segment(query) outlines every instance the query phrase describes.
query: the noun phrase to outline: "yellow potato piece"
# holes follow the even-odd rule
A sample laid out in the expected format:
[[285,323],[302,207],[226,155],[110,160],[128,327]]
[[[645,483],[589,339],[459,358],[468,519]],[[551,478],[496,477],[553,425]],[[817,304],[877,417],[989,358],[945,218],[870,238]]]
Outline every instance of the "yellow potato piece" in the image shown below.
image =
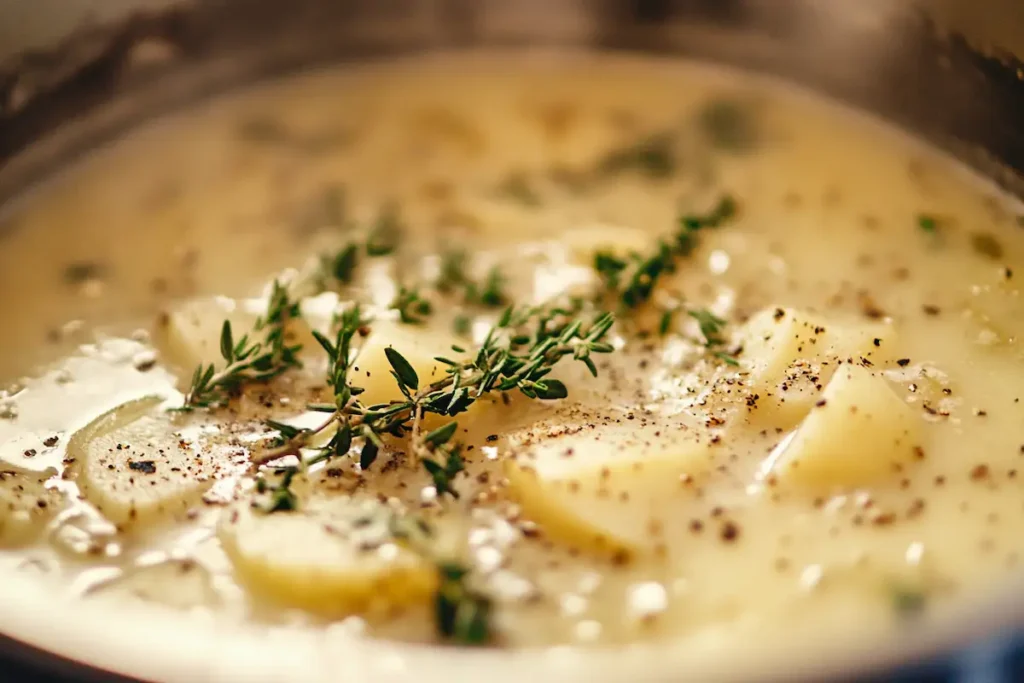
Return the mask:
[[389,320],[375,320],[371,325],[370,335],[361,345],[351,375],[353,384],[366,390],[359,397],[367,405],[405,399],[391,373],[392,368],[386,356],[386,348],[393,347],[406,359],[417,373],[421,389],[434,382],[445,378],[444,364],[434,359],[439,356],[451,358],[458,355],[451,349],[452,345],[458,343],[455,337],[421,326],[411,325]]
[[5,469],[0,471],[0,547],[13,547],[23,545],[32,541],[40,535],[46,523],[51,519],[58,509],[60,501],[58,492],[45,488],[44,481],[37,473]]
[[175,417],[161,407],[161,399],[150,397],[127,403],[101,416],[75,434],[68,443],[68,456],[73,459],[70,470],[75,477],[83,495],[108,519],[118,525],[179,517],[195,504],[212,484],[215,471],[212,449],[184,436],[175,424]]
[[866,358],[870,363],[879,363],[893,354],[889,350],[894,344],[895,335],[891,326],[886,324],[829,320],[824,317],[789,308],[770,308],[759,312],[745,324],[739,339],[743,349],[740,359],[741,363],[750,376],[749,384],[761,395],[751,416],[756,420],[763,420],[780,427],[791,427],[804,417],[819,397],[822,388],[842,361],[859,361]]
[[837,371],[822,394],[821,401],[804,420],[774,467],[779,482],[817,490],[854,487],[873,484],[893,475],[897,467],[913,460],[920,436],[921,421],[907,404],[896,395],[885,379],[858,365],[844,364]]
[[432,564],[413,551],[398,545],[392,540],[389,528],[390,510],[374,498],[359,499],[343,496],[303,499],[301,510],[266,514],[243,502],[225,511],[218,527],[218,536],[240,582],[257,598],[331,617],[353,614],[377,614],[401,605],[424,600],[432,593],[436,584],[436,572]]
[[539,524],[544,534],[574,547],[620,558],[650,551],[659,546],[660,538],[650,530],[661,521],[663,496],[678,494],[681,477],[699,475],[710,469],[712,458],[707,444],[697,436],[697,430],[672,419],[622,419],[584,420],[562,423],[549,423],[509,436],[514,455],[505,460],[504,468],[513,498],[520,504],[526,517]]

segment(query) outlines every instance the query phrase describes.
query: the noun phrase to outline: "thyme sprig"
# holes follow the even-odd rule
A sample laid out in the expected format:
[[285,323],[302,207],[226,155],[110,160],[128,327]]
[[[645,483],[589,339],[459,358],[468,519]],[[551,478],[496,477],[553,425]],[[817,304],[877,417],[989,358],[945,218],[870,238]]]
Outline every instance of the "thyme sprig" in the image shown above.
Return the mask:
[[452,643],[466,645],[486,645],[496,638],[491,620],[492,602],[490,598],[471,586],[471,568],[462,562],[452,558],[439,556],[436,544],[432,542],[435,535],[434,529],[421,517],[411,514],[393,516],[389,525],[394,538],[433,563],[438,575],[438,584],[434,596],[434,620],[437,631],[442,639]]
[[736,201],[730,195],[724,195],[712,210],[705,214],[684,214],[678,220],[679,225],[671,240],[659,239],[650,253],[644,254],[634,252],[623,258],[607,251],[599,251],[595,254],[593,265],[603,283],[606,293],[616,300],[621,310],[637,309],[650,299],[660,277],[675,271],[679,259],[689,255],[697,247],[700,231],[716,228],[735,216],[737,209]]
[[407,288],[402,286],[388,308],[398,311],[400,322],[407,324],[422,324],[433,311],[433,306],[429,300],[423,297],[419,288]]
[[439,496],[447,494],[458,500],[459,494],[452,485],[457,475],[464,470],[464,462],[462,456],[463,445],[459,443],[449,444],[458,427],[458,422],[450,422],[417,439],[412,449],[420,455],[420,461],[433,481],[436,492]]
[[[181,410],[190,410],[201,407],[210,408],[222,406],[247,383],[267,381],[293,367],[302,367],[297,354],[302,345],[288,343],[286,336],[287,323],[300,315],[299,303],[292,300],[287,288],[280,281],[274,280],[265,315],[257,319],[253,330],[236,341],[230,320],[224,320],[219,341],[220,352],[226,366],[217,371],[216,364],[200,365],[195,369]],[[262,340],[253,340],[257,336],[262,336]]]
[[438,570],[440,582],[434,598],[435,614],[435,621],[439,634],[445,639],[458,644],[469,645],[483,645],[492,640],[493,636],[490,620],[492,602],[487,596],[471,588],[467,581],[469,570],[458,562],[443,562],[438,564]]
[[505,290],[505,275],[497,265],[490,268],[481,282],[474,281],[467,272],[465,251],[458,249],[444,251],[441,257],[440,273],[434,285],[438,292],[445,294],[461,294],[465,304],[494,308],[507,305],[509,298]]
[[709,309],[692,309],[687,311],[688,315],[697,321],[701,333],[704,338],[704,344],[712,353],[712,355],[730,365],[736,366],[740,364],[733,355],[723,348],[727,342],[723,332],[726,321],[716,316]]
[[[348,379],[352,360],[351,340],[365,325],[356,306],[342,315],[334,342],[315,332],[316,338],[331,359],[328,382],[335,394],[334,404],[311,404],[310,409],[328,413],[328,417],[318,427],[281,434],[280,443],[255,457],[255,465],[264,464],[287,455],[300,455],[302,449],[309,448],[314,438],[332,427],[336,430],[328,445],[318,448],[312,462],[346,454],[355,438],[362,438],[360,461],[363,470],[372,466],[387,437],[402,437],[412,431],[414,422],[424,413],[453,416],[466,410],[477,400],[489,393],[516,390],[529,398],[545,400],[564,398],[569,392],[561,381],[548,377],[555,365],[567,356],[585,364],[595,377],[598,372],[591,355],[611,352],[614,347],[603,340],[615,320],[611,313],[601,314],[588,325],[580,319],[570,319],[569,310],[556,307],[539,306],[520,309],[508,308],[476,352],[458,360],[442,357],[435,359],[446,366],[444,377],[422,388],[415,370],[399,351],[390,347],[384,350],[403,399],[384,404],[364,405],[357,397],[363,391]],[[444,463],[441,473],[446,476],[454,476],[454,466]],[[436,433],[437,447],[447,444]]]

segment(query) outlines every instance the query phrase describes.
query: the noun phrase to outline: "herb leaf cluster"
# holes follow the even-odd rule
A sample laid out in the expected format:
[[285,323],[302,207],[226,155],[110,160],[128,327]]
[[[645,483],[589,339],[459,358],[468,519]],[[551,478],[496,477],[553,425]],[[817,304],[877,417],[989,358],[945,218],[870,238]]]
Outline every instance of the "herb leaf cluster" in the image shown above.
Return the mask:
[[[349,452],[355,439],[361,437],[360,464],[363,469],[370,469],[388,437],[403,437],[413,431],[418,417],[426,413],[447,416],[457,416],[485,394],[515,390],[530,398],[545,400],[565,398],[569,392],[562,382],[548,376],[556,364],[568,356],[585,364],[593,375],[598,374],[592,355],[612,352],[613,346],[603,341],[614,321],[612,314],[601,314],[587,325],[568,309],[542,306],[519,309],[508,308],[477,350],[459,359],[437,357],[445,367],[445,377],[423,387],[412,364],[393,347],[384,351],[403,399],[383,404],[365,405],[357,398],[363,390],[350,381],[353,339],[367,325],[356,306],[342,314],[335,341],[315,332],[315,336],[330,358],[328,382],[335,394],[334,403],[309,405],[310,409],[329,413],[323,424],[313,429],[291,429],[282,431],[278,423],[268,425],[280,431],[279,444],[254,458],[257,464],[270,462],[286,455],[298,455],[319,434],[332,428],[336,431],[328,442],[306,465]],[[428,452],[444,457],[424,466],[438,486],[438,491],[452,493],[449,482],[461,469],[460,447],[447,445],[455,429],[452,423],[425,436],[422,442]],[[452,350],[465,353],[460,346]]]
[[679,259],[689,255],[697,247],[700,231],[717,228],[737,214],[737,204],[731,196],[727,195],[722,197],[713,209],[706,214],[685,214],[679,218],[679,225],[671,240],[660,239],[650,253],[644,254],[634,252],[622,258],[609,251],[599,251],[595,254],[593,265],[601,280],[607,294],[617,301],[620,309],[636,309],[649,301],[660,277],[665,274],[674,272]]
[[[302,366],[297,354],[302,346],[288,343],[286,327],[289,321],[300,316],[300,303],[292,300],[286,287],[275,279],[265,314],[258,319],[252,332],[244,335],[236,341],[230,320],[224,320],[219,341],[220,353],[226,365],[218,371],[215,364],[199,365],[194,372],[181,411],[202,407],[218,407],[223,405],[247,383],[267,381],[289,369]],[[263,340],[252,340],[257,336],[261,336]]]

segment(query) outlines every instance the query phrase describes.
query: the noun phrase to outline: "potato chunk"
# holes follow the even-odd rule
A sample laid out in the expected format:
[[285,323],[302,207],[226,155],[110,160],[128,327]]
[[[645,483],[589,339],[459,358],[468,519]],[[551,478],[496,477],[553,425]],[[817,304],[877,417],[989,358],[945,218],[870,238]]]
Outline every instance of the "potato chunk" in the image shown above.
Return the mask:
[[509,436],[514,455],[504,462],[512,494],[527,517],[539,524],[545,534],[579,548],[620,557],[651,550],[659,540],[650,534],[651,521],[660,521],[659,493],[679,490],[682,475],[699,475],[711,467],[711,455],[707,445],[699,440],[695,430],[672,420],[595,419],[585,417],[571,422],[549,423]]
[[58,492],[46,488],[44,484],[45,480],[38,473],[5,469],[0,472],[0,547],[14,547],[29,543],[40,535],[45,525],[58,509],[60,501]]
[[245,503],[224,511],[217,534],[234,568],[237,579],[257,597],[263,597],[281,605],[296,607],[327,616],[339,616],[356,613],[377,613],[395,606],[426,599],[435,587],[436,573],[432,564],[414,552],[393,543],[389,528],[391,512],[377,500],[335,496],[336,497],[304,500],[301,510],[266,514]]
[[450,347],[458,341],[452,336],[419,326],[410,325],[388,320],[377,320],[372,323],[370,335],[362,344],[351,375],[352,383],[365,389],[359,400],[368,405],[404,399],[395,379],[391,373],[391,366],[386,356],[386,348],[392,347],[408,360],[418,375],[420,389],[445,377],[444,364],[434,359],[438,356],[451,357],[454,353]]
[[751,387],[761,395],[752,418],[786,428],[793,426],[803,418],[818,399],[822,388],[842,361],[854,361],[864,358],[872,362],[880,362],[888,355],[895,336],[891,326],[879,323],[845,322],[831,320],[794,309],[775,308],[762,311],[746,322],[740,338],[743,350],[741,362],[749,373]]
[[821,401],[803,421],[775,467],[779,482],[817,490],[854,487],[876,483],[892,474],[896,466],[913,460],[920,435],[921,421],[906,403],[898,397],[883,378],[860,366],[845,363],[835,374],[823,393]]
[[127,403],[101,416],[75,434],[68,443],[68,456],[73,459],[71,469],[84,496],[108,519],[118,525],[179,516],[196,503],[212,483],[213,455],[210,448],[200,448],[195,439],[185,437],[174,422],[175,418],[160,407],[161,399],[150,397]]

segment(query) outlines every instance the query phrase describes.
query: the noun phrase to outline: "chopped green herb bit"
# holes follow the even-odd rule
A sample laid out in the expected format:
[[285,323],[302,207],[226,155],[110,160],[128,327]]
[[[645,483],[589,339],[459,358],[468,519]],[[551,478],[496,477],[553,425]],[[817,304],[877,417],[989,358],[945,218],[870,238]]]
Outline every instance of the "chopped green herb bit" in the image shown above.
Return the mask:
[[366,240],[366,253],[370,256],[382,256],[390,254],[395,250],[403,232],[401,218],[397,204],[387,204],[381,210]]
[[256,501],[253,506],[268,514],[279,512],[293,511],[298,509],[298,498],[291,488],[292,482],[299,469],[295,467],[290,467],[279,470],[282,479],[276,484],[270,485],[262,476],[256,480],[257,493],[266,496],[262,502]]
[[458,335],[465,337],[470,335],[472,328],[472,320],[468,315],[460,314],[454,317],[452,325],[453,332]]
[[598,166],[598,171],[605,175],[613,175],[628,171],[636,171],[651,178],[662,179],[669,177],[675,173],[677,167],[674,136],[668,132],[659,132],[624,147],[612,150],[601,161]]
[[460,564],[452,562],[443,562],[438,564],[439,584],[435,598],[435,623],[439,633],[445,640],[464,645],[484,645],[491,641],[493,636],[490,620],[492,605],[490,599],[467,586],[468,569]]
[[939,227],[939,221],[935,216],[924,214],[920,214],[917,218],[917,222],[920,229],[925,232],[931,234],[937,234]]
[[700,110],[698,121],[703,133],[714,148],[735,153],[747,152],[756,146],[758,139],[757,123],[752,104],[729,98],[711,100]]
[[432,312],[432,304],[427,300],[422,298],[418,290],[402,287],[388,308],[399,311],[400,322],[408,324],[422,324]]
[[649,300],[660,277],[675,270],[677,259],[689,255],[695,249],[699,232],[704,229],[711,229],[719,227],[737,214],[737,203],[731,196],[725,194],[708,214],[683,214],[679,220],[679,228],[674,237],[674,245],[662,240],[657,243],[651,253],[644,255],[633,253],[627,257],[621,258],[609,252],[599,251],[594,256],[594,267],[608,292],[614,294],[618,299],[621,307],[634,310]]
[[900,585],[894,585],[890,587],[890,596],[894,610],[902,617],[914,617],[919,615],[923,612],[927,605],[927,596],[923,590]]
[[291,368],[302,367],[297,355],[302,345],[290,344],[285,339],[285,329],[288,322],[300,315],[299,302],[292,301],[286,288],[275,279],[265,314],[256,321],[252,335],[263,333],[263,341],[249,342],[250,335],[246,334],[235,343],[231,323],[225,319],[220,338],[220,351],[226,366],[218,372],[214,364],[198,366],[195,370],[181,411],[201,407],[213,408],[222,406],[247,383],[267,381]]
[[1002,258],[1004,253],[1002,245],[994,236],[989,233],[979,233],[971,234],[971,244],[974,251],[980,255],[993,260],[998,260]]
[[715,346],[723,344],[724,340],[721,335],[725,322],[706,309],[688,310],[688,315],[697,321],[702,335],[704,336],[706,345],[711,346]]
[[63,276],[64,281],[70,285],[79,285],[85,282],[98,279],[104,275],[106,271],[105,266],[99,262],[87,261],[69,263],[64,269]]
[[523,172],[514,172],[507,177],[497,188],[498,193],[502,196],[529,208],[534,208],[540,206],[542,202],[539,194],[534,187],[530,184],[528,176]]

